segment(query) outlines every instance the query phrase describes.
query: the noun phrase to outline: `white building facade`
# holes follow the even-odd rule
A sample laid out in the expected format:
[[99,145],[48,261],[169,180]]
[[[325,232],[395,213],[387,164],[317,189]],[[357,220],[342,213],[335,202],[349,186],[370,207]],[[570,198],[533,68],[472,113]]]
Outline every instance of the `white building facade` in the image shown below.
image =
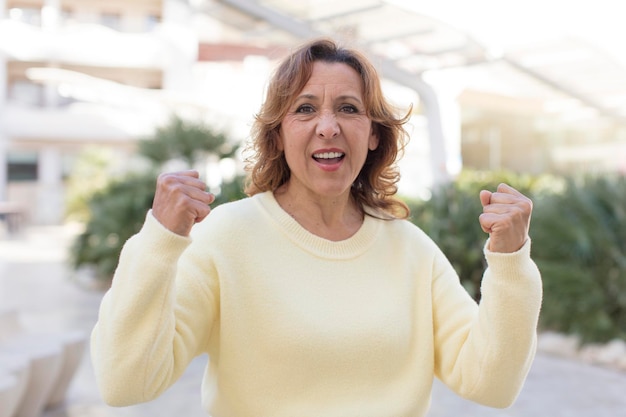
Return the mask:
[[[65,216],[66,181],[78,156],[86,149],[95,146],[105,147],[118,165],[131,166],[136,142],[149,135],[174,112],[197,116],[238,142],[246,139],[254,113],[262,101],[265,84],[272,67],[272,60],[280,57],[299,40],[300,20],[287,20],[285,12],[297,3],[275,2],[287,8],[280,13],[263,14],[259,2],[203,0],[0,0],[0,205],[7,201],[21,206],[30,224],[60,224]],[[626,171],[626,137],[623,129],[593,117],[576,116],[578,126],[545,113],[546,101],[494,92],[466,85],[471,78],[485,79],[482,69],[493,64],[474,65],[479,76],[463,69],[462,75],[441,72],[438,77],[429,77],[430,104],[424,89],[414,87],[418,76],[405,71],[393,78],[395,67],[382,69],[393,81],[384,83],[401,109],[413,104],[412,139],[402,167],[406,180],[399,189],[416,197],[437,179],[437,167],[448,176],[467,166],[478,169],[514,169],[535,173],[550,169],[565,171],[586,163],[590,171],[602,166],[614,171]],[[518,77],[508,83],[529,92],[535,87]],[[412,37],[431,36],[432,32],[416,30]],[[571,127],[583,132],[581,140],[569,131]],[[429,63],[437,54],[433,50],[425,55]],[[283,34],[271,29],[272,24],[283,29]],[[347,12],[335,15],[342,22]],[[331,17],[320,19],[321,28]],[[420,78],[420,86],[428,85]]]

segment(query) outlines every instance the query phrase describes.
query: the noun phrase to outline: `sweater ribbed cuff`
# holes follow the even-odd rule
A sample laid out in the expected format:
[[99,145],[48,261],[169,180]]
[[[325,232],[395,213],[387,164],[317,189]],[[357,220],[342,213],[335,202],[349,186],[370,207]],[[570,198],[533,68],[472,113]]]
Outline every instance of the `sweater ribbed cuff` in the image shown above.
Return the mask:
[[534,275],[536,270],[536,266],[530,257],[531,247],[530,237],[519,250],[515,252],[509,253],[493,252],[488,249],[489,245],[489,238],[484,247],[484,253],[488,266],[492,273],[496,276],[510,277],[511,280],[515,277]]
[[152,213],[152,210],[148,210],[144,224],[138,234],[143,245],[149,251],[145,253],[172,254],[175,259],[188,247],[192,240],[191,237],[183,236],[177,234],[171,231],[161,224]]

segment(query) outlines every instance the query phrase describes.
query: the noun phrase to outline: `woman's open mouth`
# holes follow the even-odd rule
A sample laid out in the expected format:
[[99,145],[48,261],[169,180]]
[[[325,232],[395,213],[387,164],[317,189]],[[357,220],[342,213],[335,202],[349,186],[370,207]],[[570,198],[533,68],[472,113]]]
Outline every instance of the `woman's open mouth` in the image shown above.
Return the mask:
[[326,164],[330,165],[335,164],[341,161],[345,156],[345,154],[341,152],[325,152],[313,154],[313,158],[318,162],[322,164]]

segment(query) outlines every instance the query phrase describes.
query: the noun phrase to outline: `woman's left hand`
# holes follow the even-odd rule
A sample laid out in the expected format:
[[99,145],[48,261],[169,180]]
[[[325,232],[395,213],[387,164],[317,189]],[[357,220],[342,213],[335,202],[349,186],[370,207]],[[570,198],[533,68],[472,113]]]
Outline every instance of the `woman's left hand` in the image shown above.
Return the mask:
[[502,183],[497,188],[496,193],[485,190],[480,191],[480,198],[483,208],[483,212],[478,218],[483,231],[490,234],[489,250],[494,252],[511,253],[520,249],[528,239],[530,221],[533,205],[530,199],[509,185]]

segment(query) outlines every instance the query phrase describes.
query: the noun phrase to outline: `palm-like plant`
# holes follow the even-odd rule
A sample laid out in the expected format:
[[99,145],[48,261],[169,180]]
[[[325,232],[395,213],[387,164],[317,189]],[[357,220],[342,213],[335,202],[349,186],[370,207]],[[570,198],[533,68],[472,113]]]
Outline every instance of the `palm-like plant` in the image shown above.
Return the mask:
[[180,159],[185,162],[187,166],[193,166],[209,154],[213,154],[221,158],[232,157],[238,148],[228,141],[223,133],[217,132],[205,125],[190,121],[174,116],[168,125],[158,128],[153,136],[139,142],[139,153],[151,161],[154,167],[159,167],[173,159]]
[[545,292],[542,320],[543,325],[552,329],[581,336],[583,341],[603,342],[613,338],[626,338],[626,178],[622,176],[603,176],[569,180],[564,192],[547,195],[537,201],[541,209],[536,211],[534,220],[537,224],[534,235],[533,254],[542,272]]
[[[88,202],[89,216],[85,230],[74,242],[71,252],[71,261],[74,268],[88,267],[94,270],[97,277],[105,281],[110,280],[116,267],[119,254],[124,243],[129,237],[138,232],[144,221],[147,210],[151,207],[154,197],[157,174],[163,164],[173,159],[183,160],[187,166],[192,167],[204,158],[213,155],[219,159],[232,156],[237,148],[228,142],[225,136],[201,124],[188,122],[174,117],[169,125],[157,130],[153,138],[147,138],[139,143],[139,153],[150,161],[150,166],[143,172],[130,174],[114,179],[103,189],[91,196]],[[232,183],[223,184],[223,189],[229,193],[216,196],[215,205],[243,197],[241,177],[236,177]]]
[[541,179],[530,176],[522,176],[506,172],[481,172],[465,171],[452,183],[444,185],[434,190],[430,200],[421,202],[409,202],[412,214],[412,221],[426,232],[438,245],[443,251],[451,262],[461,279],[462,284],[466,289],[476,300],[480,300],[480,284],[484,270],[486,266],[483,255],[483,249],[487,236],[482,230],[478,221],[478,217],[482,211],[479,194],[482,189],[494,191],[500,182],[505,182],[527,195],[542,184]]

